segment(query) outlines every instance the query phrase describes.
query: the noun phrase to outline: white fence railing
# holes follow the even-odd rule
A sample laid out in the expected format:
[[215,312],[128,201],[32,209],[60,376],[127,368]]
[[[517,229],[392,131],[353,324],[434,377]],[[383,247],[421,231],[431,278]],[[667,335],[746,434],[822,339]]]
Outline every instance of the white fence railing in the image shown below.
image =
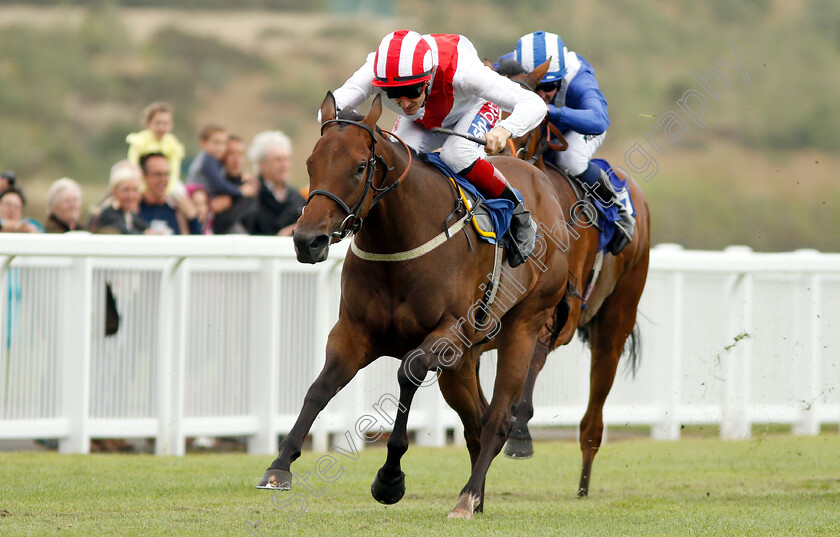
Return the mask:
[[[290,430],[309,386],[322,366],[326,337],[337,316],[340,268],[347,244],[335,246],[328,262],[315,266],[298,264],[289,239],[234,236],[200,237],[94,236],[75,232],[66,235],[0,237],[4,304],[0,309],[0,439],[57,438],[62,452],[88,452],[91,437],[155,437],[158,454],[184,454],[186,437],[245,435],[252,453],[275,453],[278,436]],[[822,423],[840,424],[840,255],[804,251],[782,254],[759,254],[738,247],[722,252],[697,252],[663,244],[652,251],[651,267],[639,317],[643,346],[641,366],[635,380],[620,372],[605,408],[605,423],[651,425],[654,437],[678,439],[682,424],[719,424],[724,438],[749,437],[752,423],[789,423],[798,434],[817,434]],[[330,435],[354,434],[360,421],[388,428],[397,394],[396,361],[385,357],[359,373],[316,421],[313,428],[314,449],[326,450]],[[537,383],[534,425],[575,426],[583,415],[588,393],[589,353],[576,341],[551,355]],[[419,390],[408,421],[419,444],[442,445],[449,430],[462,435],[457,416],[446,406],[435,386]],[[116,334],[105,336],[106,286],[111,288],[121,319]],[[482,386],[490,397],[495,360],[492,352],[482,360]]]

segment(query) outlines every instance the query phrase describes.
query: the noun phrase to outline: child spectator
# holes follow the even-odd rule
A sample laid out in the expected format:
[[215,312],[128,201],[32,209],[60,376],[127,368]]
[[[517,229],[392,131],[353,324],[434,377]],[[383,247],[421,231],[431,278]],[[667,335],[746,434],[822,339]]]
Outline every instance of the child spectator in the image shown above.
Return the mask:
[[188,184],[186,187],[187,195],[194,205],[197,212],[197,218],[204,234],[212,234],[212,224],[209,220],[210,212],[208,195],[205,189],[201,185],[195,184]]
[[234,198],[238,198],[242,195],[239,187],[227,181],[222,161],[225,153],[228,136],[226,129],[218,124],[210,123],[203,126],[199,133],[199,143],[200,149],[189,169],[187,184],[198,184],[204,186],[211,198],[220,195],[228,195]]
[[253,175],[244,170],[245,164],[245,144],[241,137],[234,134],[230,134],[227,141],[226,150],[222,161],[225,171],[225,177],[228,182],[240,188],[242,196],[236,199],[228,195],[216,195],[210,203],[210,208],[213,214],[212,223],[213,234],[248,234],[247,225],[253,215],[255,197],[258,191],[259,183]]
[[185,155],[184,145],[172,134],[174,123],[172,108],[167,102],[153,102],[144,109],[144,118],[145,130],[127,135],[126,141],[129,145],[128,160],[138,165],[142,155],[152,153],[161,153],[165,155],[169,163],[170,173],[170,179],[167,189],[167,194],[171,194],[177,190],[183,191],[183,184],[180,179],[181,163]]
[[46,195],[47,199],[47,218],[44,229],[48,233],[62,233],[82,229],[79,219],[81,212],[81,201],[82,193],[81,188],[77,182],[68,178],[62,178],[55,181],[49,188]]

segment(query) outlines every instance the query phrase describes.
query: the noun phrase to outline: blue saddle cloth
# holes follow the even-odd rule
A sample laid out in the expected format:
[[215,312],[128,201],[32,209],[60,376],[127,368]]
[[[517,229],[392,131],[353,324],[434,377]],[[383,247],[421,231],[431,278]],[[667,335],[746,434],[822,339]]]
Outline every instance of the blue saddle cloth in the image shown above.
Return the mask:
[[[597,197],[593,196],[594,202],[596,209],[602,217],[599,235],[598,250],[605,250],[616,232],[617,231],[615,223],[620,220],[619,211],[618,207],[614,204],[610,205],[606,205],[600,202]],[[618,199],[624,206],[629,208],[635,218],[636,212],[629,191],[629,187],[612,169],[608,162],[602,159],[592,159],[591,162],[597,165],[607,173],[618,195]]]
[[[505,199],[486,199],[474,185],[453,170],[442,161],[438,153],[428,153],[420,155],[421,159],[439,169],[448,177],[453,178],[460,188],[474,199],[482,201],[480,206],[486,209],[496,235],[478,233],[482,239],[493,244],[497,243],[504,235],[509,227],[513,213],[514,205],[512,201]],[[517,195],[521,200],[521,194],[514,189]]]

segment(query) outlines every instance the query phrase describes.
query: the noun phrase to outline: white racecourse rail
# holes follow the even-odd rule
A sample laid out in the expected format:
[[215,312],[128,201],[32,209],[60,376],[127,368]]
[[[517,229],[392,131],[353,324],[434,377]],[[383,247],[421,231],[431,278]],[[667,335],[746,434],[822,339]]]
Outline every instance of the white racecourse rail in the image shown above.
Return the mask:
[[[247,436],[249,452],[275,454],[279,436],[291,429],[309,386],[323,365],[326,338],[337,317],[340,271],[347,244],[335,245],[327,262],[313,266],[296,263],[291,239],[238,236],[192,237],[97,236],[73,232],[65,235],[8,235],[1,237],[3,305],[0,309],[0,439],[58,439],[61,453],[87,453],[91,437],[155,437],[157,454],[184,454],[186,436]],[[653,249],[649,277],[640,307],[639,324],[643,343],[640,369],[634,380],[622,365],[604,411],[607,425],[649,425],[655,438],[677,439],[682,424],[718,424],[724,438],[748,438],[753,423],[787,423],[799,434],[818,434],[821,425],[840,423],[840,255],[806,251],[763,255],[739,246],[720,252],[687,251],[669,244]],[[389,429],[397,395],[396,360],[384,357],[356,376],[314,423],[313,448],[327,450],[332,435]],[[534,426],[576,426],[584,412],[588,394],[589,352],[576,341],[552,354],[536,385]],[[421,445],[444,445],[450,429],[460,441],[460,423],[433,385],[419,390],[408,421]],[[105,285],[112,287],[121,319],[117,334],[105,336]],[[482,384],[489,398],[496,359],[491,352],[482,359]]]

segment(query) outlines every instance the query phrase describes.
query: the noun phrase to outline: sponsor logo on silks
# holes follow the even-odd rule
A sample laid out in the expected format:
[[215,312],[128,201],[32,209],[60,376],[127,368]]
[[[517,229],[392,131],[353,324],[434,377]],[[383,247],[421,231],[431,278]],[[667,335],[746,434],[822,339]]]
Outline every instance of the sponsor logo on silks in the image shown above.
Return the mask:
[[493,128],[501,116],[501,111],[498,106],[488,102],[486,102],[475,116],[467,132],[473,136],[483,138],[486,133]]

